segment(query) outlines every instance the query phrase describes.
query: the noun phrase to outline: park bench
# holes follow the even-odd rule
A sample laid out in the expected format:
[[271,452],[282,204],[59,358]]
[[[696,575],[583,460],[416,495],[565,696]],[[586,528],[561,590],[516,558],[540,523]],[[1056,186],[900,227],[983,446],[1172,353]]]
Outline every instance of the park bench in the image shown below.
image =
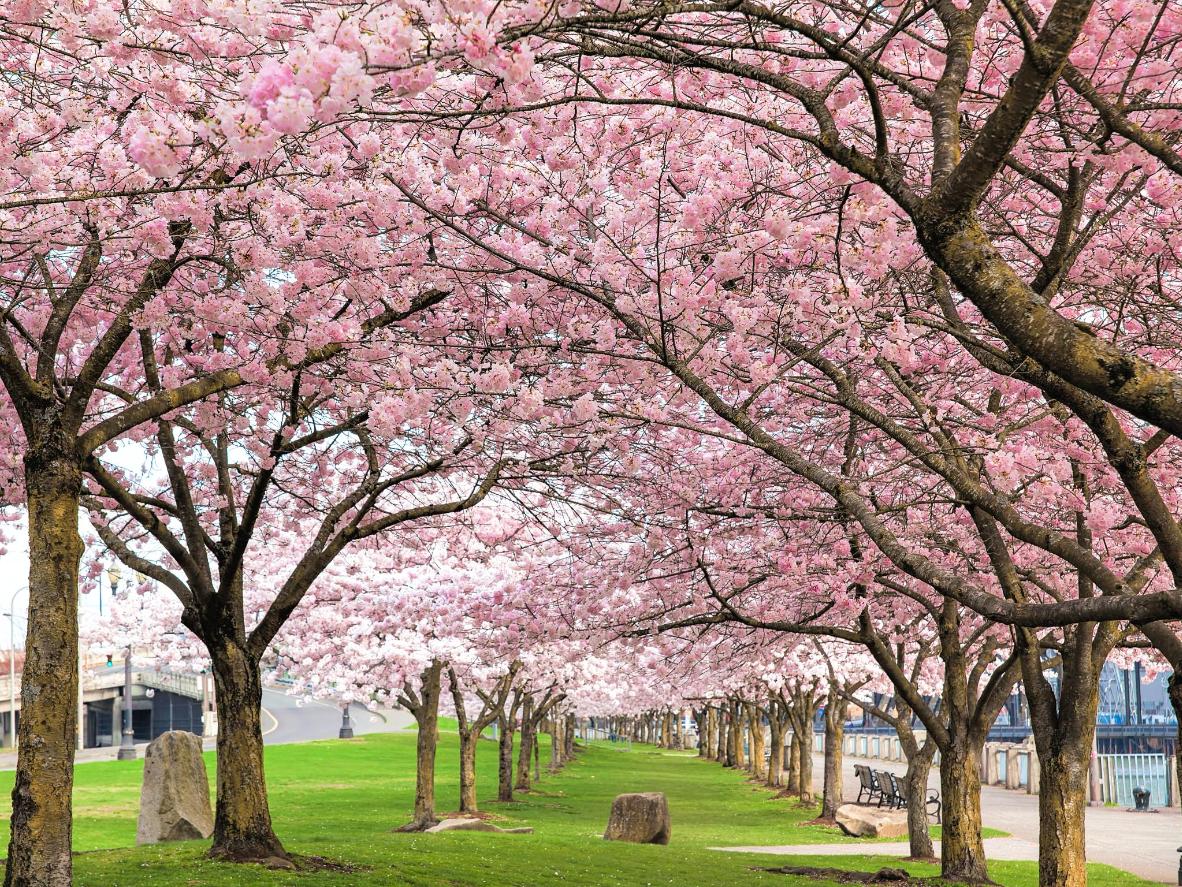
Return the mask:
[[[901,809],[907,807],[907,798],[905,788],[905,781],[890,771],[878,771],[876,775],[877,780],[882,787],[882,798],[879,803],[880,807],[885,803],[890,809]],[[928,816],[934,819],[937,823],[941,823],[941,806],[938,792],[930,788],[925,803],[925,810]]]
[[863,795],[867,803],[877,799],[881,799],[883,795],[882,787],[873,770],[866,765],[854,764],[854,770],[859,779],[859,791],[856,803],[863,803]]

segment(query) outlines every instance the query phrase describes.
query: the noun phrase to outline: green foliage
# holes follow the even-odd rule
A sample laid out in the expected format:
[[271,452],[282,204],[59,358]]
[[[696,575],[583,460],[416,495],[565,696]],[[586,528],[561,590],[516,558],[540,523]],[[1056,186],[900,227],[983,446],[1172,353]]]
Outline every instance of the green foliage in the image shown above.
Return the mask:
[[[133,847],[141,762],[113,762],[78,766],[76,796],[76,885],[102,887],[272,885],[276,887],[388,887],[395,884],[435,887],[566,885],[622,887],[770,884],[796,887],[817,882],[757,871],[755,867],[793,864],[869,869],[901,863],[888,857],[788,857],[718,852],[712,846],[852,842],[828,828],[806,824],[817,812],[746,783],[740,774],[686,755],[636,747],[631,752],[602,743],[584,751],[558,775],[544,774],[538,790],[509,805],[495,803],[496,749],[494,742],[481,742],[478,771],[481,805],[503,825],[533,825],[535,835],[459,834],[394,834],[390,830],[411,818],[414,779],[414,734],[407,733],[268,748],[268,780],[276,829],[291,853],[324,857],[359,867],[358,871],[277,872],[204,860],[204,841],[139,848]],[[612,797],[624,791],[664,791],[669,797],[673,826],[673,842],[666,847],[606,843],[601,839]],[[441,736],[438,776],[438,810],[447,813],[458,805],[455,735]],[[1005,887],[1032,887],[1038,882],[1035,863],[993,863],[990,874]],[[1103,887],[1148,883],[1105,866],[1092,866],[1091,884]],[[915,874],[936,875],[936,866],[906,864]],[[544,736],[541,759],[544,772],[550,753]]]

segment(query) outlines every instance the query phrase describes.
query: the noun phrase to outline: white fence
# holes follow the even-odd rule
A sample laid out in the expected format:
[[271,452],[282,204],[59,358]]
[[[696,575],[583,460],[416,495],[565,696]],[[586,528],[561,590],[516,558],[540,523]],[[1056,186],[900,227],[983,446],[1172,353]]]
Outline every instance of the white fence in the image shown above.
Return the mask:
[[1149,789],[1151,807],[1174,805],[1172,772],[1173,760],[1162,754],[1105,754],[1097,756],[1101,801],[1107,804],[1130,807],[1134,806],[1133,792],[1135,788]]

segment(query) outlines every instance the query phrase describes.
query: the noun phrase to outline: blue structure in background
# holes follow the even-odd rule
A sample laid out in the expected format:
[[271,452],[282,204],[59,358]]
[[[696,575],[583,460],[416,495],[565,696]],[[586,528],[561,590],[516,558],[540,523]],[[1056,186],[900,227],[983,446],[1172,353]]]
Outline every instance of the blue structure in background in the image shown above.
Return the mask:
[[[1152,680],[1144,681],[1140,662],[1130,669],[1123,669],[1107,662],[1102,671],[1100,685],[1101,696],[1097,719],[1097,753],[1102,754],[1139,754],[1143,753],[1173,755],[1176,742],[1177,722],[1167,694],[1168,671],[1158,674]],[[1020,742],[1030,735],[1031,731],[1026,701],[1019,688],[1007,702],[990,732],[989,741]],[[863,711],[861,717],[847,723],[847,733],[894,734],[893,728]],[[1058,692],[1058,683],[1055,671],[1048,671],[1047,677]],[[880,696],[875,701],[885,704],[887,698]]]

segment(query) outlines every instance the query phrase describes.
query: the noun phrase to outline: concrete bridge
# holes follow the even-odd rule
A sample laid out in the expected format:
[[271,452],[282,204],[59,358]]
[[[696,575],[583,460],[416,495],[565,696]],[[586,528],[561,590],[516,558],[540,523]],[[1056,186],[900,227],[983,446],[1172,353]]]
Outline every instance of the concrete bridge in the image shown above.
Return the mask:
[[[149,741],[169,729],[187,730],[203,736],[216,734],[212,675],[176,673],[132,666],[132,726],[137,742]],[[80,671],[79,726],[80,748],[93,748],[120,745],[124,700],[125,669],[121,661],[103,659],[86,661]],[[0,676],[0,728],[5,746],[12,747],[14,739],[14,709],[17,726],[21,705],[19,672],[13,686],[5,670]]]

